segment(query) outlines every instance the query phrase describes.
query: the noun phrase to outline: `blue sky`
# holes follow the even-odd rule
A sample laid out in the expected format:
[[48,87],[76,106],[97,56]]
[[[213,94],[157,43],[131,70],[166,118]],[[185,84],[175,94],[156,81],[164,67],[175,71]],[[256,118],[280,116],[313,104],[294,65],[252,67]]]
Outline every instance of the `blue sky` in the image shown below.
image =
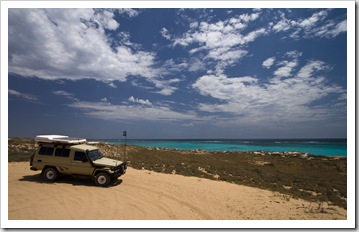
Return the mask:
[[88,138],[122,138],[122,131],[127,130],[129,138],[304,138],[347,138],[347,9],[305,8],[273,8],[171,9],[167,8],[159,9],[35,9],[8,9],[8,136],[34,136],[38,134],[63,134]]

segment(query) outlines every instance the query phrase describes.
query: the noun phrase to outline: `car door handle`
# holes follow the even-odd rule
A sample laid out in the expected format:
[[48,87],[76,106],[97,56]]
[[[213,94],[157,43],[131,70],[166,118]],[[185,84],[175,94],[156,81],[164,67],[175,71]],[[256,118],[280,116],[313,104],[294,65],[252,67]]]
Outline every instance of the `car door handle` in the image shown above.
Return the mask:
[[37,160],[37,162],[42,162],[42,160]]

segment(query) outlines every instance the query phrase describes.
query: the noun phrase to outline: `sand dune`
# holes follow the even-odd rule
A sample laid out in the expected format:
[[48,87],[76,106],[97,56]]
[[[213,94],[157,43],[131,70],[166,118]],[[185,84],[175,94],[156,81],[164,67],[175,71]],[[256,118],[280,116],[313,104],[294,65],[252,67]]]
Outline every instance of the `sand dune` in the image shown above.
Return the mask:
[[269,191],[212,180],[168,174],[162,174],[145,170],[137,170],[129,168],[126,174],[107,188],[96,187],[91,179],[77,179],[70,177],[62,177],[55,183],[44,182],[38,172],[30,171],[28,162],[8,163],[9,172],[8,193],[9,220],[23,219],[27,220],[62,219],[73,220],[98,219],[102,220],[151,219],[171,220],[180,219],[188,220],[205,219],[226,219],[230,220],[253,219],[346,219],[347,213],[345,209],[333,205],[313,203],[298,199],[294,199],[285,195]]

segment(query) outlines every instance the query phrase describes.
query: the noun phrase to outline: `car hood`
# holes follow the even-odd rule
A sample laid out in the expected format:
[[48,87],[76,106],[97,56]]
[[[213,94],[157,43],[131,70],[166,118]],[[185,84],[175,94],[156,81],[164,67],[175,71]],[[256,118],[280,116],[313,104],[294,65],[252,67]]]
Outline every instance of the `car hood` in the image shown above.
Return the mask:
[[114,167],[119,165],[123,163],[123,162],[116,160],[104,157],[100,159],[98,159],[92,162],[96,165],[100,165]]

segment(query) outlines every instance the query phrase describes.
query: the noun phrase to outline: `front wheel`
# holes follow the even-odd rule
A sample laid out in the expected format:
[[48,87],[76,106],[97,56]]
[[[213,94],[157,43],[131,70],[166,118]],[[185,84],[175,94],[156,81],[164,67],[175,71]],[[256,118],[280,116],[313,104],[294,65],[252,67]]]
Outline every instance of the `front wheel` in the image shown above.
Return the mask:
[[108,186],[111,180],[111,178],[107,173],[103,172],[98,173],[95,177],[95,183],[100,186],[103,187],[107,186],[107,184]]
[[51,167],[47,168],[46,168],[43,173],[43,178],[48,181],[55,181],[57,179],[58,175],[58,173],[56,169]]

